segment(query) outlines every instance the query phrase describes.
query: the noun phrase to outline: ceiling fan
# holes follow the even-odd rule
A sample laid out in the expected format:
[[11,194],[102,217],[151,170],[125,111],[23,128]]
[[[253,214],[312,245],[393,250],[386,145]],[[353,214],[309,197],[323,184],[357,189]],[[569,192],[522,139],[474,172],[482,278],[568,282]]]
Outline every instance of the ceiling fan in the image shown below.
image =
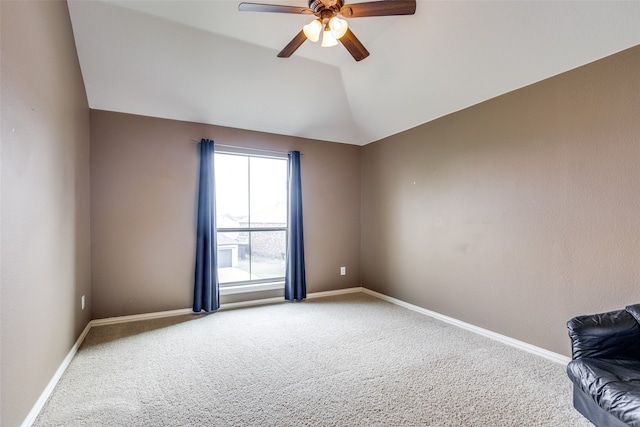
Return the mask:
[[308,0],[308,7],[303,7],[242,2],[239,6],[239,11],[283,13],[315,15],[317,18],[305,26],[284,48],[277,56],[283,58],[288,58],[308,39],[316,43],[322,34],[322,47],[336,46],[339,40],[357,62],[369,56],[369,52],[348,27],[347,21],[341,18],[349,18],[400,15],[411,15],[415,13],[416,5],[416,0],[386,0],[351,4],[346,6],[342,0]]

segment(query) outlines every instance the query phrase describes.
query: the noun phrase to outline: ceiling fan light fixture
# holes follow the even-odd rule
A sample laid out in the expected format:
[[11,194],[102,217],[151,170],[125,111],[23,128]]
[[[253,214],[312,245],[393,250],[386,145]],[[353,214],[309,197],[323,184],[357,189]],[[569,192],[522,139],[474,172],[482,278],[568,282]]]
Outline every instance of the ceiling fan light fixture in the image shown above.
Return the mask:
[[332,33],[331,29],[327,26],[323,32],[321,47],[329,47],[336,46],[338,43],[337,39],[336,39]]
[[329,27],[331,30],[331,32],[335,39],[339,39],[345,35],[348,29],[348,25],[346,20],[341,19],[334,15],[329,21]]
[[322,22],[317,19],[302,27],[303,31],[308,40],[315,42],[319,40],[322,27]]

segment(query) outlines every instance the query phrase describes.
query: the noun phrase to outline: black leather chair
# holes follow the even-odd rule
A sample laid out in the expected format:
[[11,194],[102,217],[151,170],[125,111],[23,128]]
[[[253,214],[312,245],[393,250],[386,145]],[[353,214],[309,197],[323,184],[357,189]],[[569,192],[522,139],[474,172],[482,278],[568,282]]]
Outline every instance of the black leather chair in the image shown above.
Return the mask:
[[605,313],[575,317],[567,322],[572,349],[572,360],[567,367],[567,373],[573,384],[573,402],[576,409],[598,427],[640,426],[640,304],[628,306],[624,309]]

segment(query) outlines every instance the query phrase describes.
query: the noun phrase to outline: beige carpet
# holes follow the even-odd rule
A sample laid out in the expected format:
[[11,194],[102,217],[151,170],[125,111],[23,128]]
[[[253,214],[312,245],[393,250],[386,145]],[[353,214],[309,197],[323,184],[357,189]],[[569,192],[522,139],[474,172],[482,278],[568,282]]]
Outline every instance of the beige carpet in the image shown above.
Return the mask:
[[571,406],[571,387],[563,366],[361,293],[305,301],[223,311],[207,316],[184,316],[92,328],[34,425],[39,426],[548,426],[591,426]]

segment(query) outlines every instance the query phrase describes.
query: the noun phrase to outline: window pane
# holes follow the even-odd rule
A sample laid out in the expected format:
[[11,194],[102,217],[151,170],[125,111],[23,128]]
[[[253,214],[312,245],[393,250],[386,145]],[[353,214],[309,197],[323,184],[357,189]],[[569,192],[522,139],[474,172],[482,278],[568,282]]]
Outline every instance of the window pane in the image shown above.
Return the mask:
[[229,228],[248,227],[249,201],[249,158],[244,156],[221,154],[214,154],[215,164],[216,196],[216,224],[218,228]]
[[259,232],[251,232],[251,272],[254,280],[259,279],[283,278],[285,274],[286,242],[286,231],[261,231]]
[[218,247],[217,251],[219,283],[223,284],[235,282],[281,278],[285,277],[286,239],[286,231],[257,231],[255,232],[217,232]]
[[250,270],[249,236],[247,232],[217,232],[217,254],[219,283],[225,283],[251,280]]
[[269,227],[287,227],[287,159],[281,159],[251,157],[250,162],[250,216],[252,228]]

